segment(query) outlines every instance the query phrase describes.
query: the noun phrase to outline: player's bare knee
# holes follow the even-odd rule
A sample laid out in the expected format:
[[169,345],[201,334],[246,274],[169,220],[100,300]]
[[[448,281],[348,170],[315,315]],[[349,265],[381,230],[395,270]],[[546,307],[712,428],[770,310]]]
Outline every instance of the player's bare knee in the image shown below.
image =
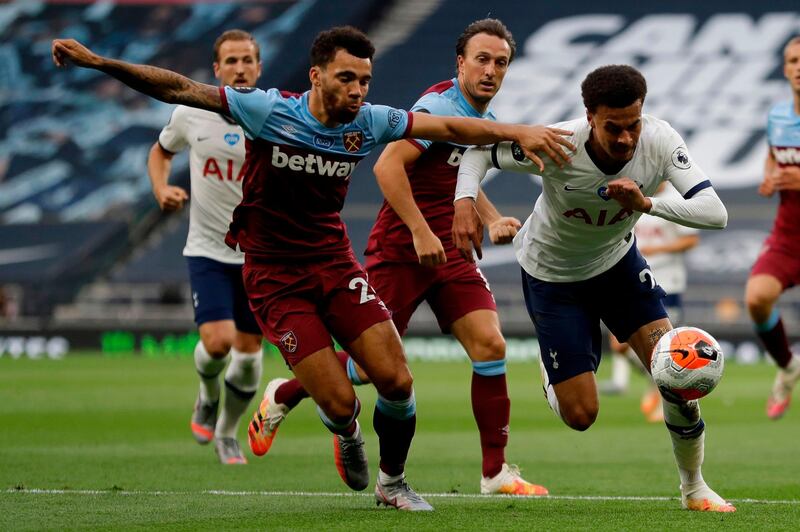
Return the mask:
[[401,400],[406,398],[410,395],[413,388],[413,378],[410,372],[405,370],[395,372],[394,374],[382,380],[380,384],[376,382],[375,385],[380,395],[390,400]]
[[584,431],[591,427],[596,420],[598,413],[598,408],[591,405],[576,404],[564,409],[562,404],[561,413],[561,417],[570,428],[579,431]]
[[474,361],[489,361],[504,360],[506,351],[506,342],[502,335],[498,334],[492,334],[479,339],[473,348],[473,352],[469,354]]
[[756,319],[763,318],[769,315],[774,302],[768,295],[757,291],[748,291],[746,295],[746,305],[751,316]]
[[346,394],[343,396],[333,396],[316,399],[317,404],[328,417],[331,420],[335,423],[343,423],[352,418],[355,412],[355,394]]
[[244,353],[251,353],[260,352],[261,348],[261,338],[253,335],[237,335],[237,337],[231,346]]
[[223,358],[229,353],[233,343],[233,339],[222,336],[213,336],[203,340],[203,344],[206,350],[212,358],[218,359]]

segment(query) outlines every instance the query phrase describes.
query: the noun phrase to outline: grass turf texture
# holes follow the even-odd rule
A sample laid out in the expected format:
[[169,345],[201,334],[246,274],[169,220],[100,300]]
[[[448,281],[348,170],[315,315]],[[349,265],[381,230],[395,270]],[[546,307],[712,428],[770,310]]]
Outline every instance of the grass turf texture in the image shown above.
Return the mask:
[[[268,455],[259,459],[246,451],[250,466],[220,466],[211,446],[197,446],[189,432],[189,418],[196,391],[196,377],[190,359],[109,358],[71,355],[62,361],[0,360],[0,530],[51,529],[282,529],[351,530],[402,529],[428,530],[597,529],[795,529],[800,521],[800,405],[795,405],[781,422],[767,420],[763,405],[775,370],[771,365],[728,366],[721,385],[702,404],[707,427],[706,479],[724,498],[739,499],[737,514],[700,514],[680,510],[677,473],[664,425],[645,423],[637,408],[644,381],[634,375],[632,392],[626,397],[603,397],[598,421],[587,433],[572,432],[553,416],[541,395],[537,364],[523,362],[508,365],[512,415],[508,460],[521,466],[526,479],[548,486],[553,497],[545,499],[479,497],[480,451],[469,399],[469,363],[413,363],[418,404],[418,426],[407,469],[409,482],[435,506],[436,513],[411,515],[374,507],[371,485],[364,494],[352,494],[341,482],[332,463],[332,438],[319,422],[312,404],[306,400],[289,415]],[[361,414],[373,479],[377,473],[377,441],[370,425],[375,392],[368,386],[358,388],[364,407]],[[288,373],[281,361],[265,359],[264,381]],[[240,441],[247,447],[244,422],[240,428]],[[39,493],[35,489],[64,491]]]

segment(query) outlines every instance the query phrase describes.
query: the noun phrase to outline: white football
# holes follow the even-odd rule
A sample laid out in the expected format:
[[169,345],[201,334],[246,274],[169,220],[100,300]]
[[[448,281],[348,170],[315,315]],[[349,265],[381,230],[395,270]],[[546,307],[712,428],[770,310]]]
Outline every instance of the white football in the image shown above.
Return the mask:
[[654,381],[665,398],[680,401],[698,399],[707,395],[716,387],[722,377],[724,365],[724,357],[718,342],[707,332],[695,327],[679,327],[668,332],[659,340],[653,351],[651,361],[651,371]]

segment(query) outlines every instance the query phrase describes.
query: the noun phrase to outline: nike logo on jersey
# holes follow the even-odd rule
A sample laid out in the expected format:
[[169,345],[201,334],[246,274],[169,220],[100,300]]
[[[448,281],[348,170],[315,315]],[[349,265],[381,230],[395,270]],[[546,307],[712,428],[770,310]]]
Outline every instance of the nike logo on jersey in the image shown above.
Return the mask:
[[200,142],[207,140],[211,137],[209,136],[205,136],[203,137],[197,137],[197,141]]
[[582,190],[581,188],[577,187],[572,187],[568,184],[564,186],[564,190],[567,191],[577,191]]

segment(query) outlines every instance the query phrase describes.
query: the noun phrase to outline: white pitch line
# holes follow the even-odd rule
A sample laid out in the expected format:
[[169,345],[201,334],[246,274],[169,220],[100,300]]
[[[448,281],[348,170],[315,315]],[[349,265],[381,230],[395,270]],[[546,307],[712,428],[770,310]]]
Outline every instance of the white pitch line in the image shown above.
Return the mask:
[[[90,495],[155,496],[209,495],[232,496],[236,497],[251,496],[277,497],[282,496],[305,497],[371,497],[371,494],[340,492],[267,491],[204,490],[200,491],[125,490],[43,489],[34,488],[28,489],[12,489],[3,490],[7,494],[56,495]],[[537,500],[572,500],[595,501],[677,501],[678,497],[648,496],[553,495],[541,497],[518,497],[507,495],[493,495],[450,493],[421,493],[423,497],[450,499],[495,499],[499,498]],[[783,505],[800,505],[800,499],[781,500],[745,499],[727,499],[733,503],[774,504]]]

